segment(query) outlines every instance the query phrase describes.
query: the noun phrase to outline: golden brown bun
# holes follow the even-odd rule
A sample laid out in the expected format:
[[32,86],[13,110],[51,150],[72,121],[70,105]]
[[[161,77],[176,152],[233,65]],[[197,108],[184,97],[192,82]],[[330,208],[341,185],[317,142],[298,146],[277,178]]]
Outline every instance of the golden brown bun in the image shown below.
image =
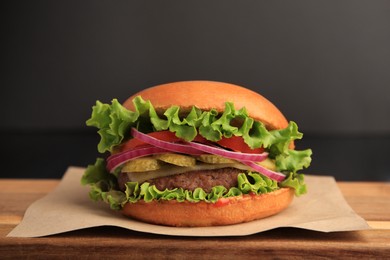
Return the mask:
[[259,195],[245,195],[223,199],[215,204],[203,202],[193,203],[188,201],[182,202],[177,202],[176,200],[164,201],[155,201],[147,203],[143,201],[135,203],[126,203],[121,213],[127,216],[149,223],[170,226],[191,227],[229,225],[251,221],[267,217],[278,213],[288,207],[294,196],[294,190],[290,188],[283,188],[270,193]]
[[135,94],[125,101],[123,105],[130,110],[134,110],[132,99],[136,96],[142,96],[143,99],[150,100],[158,112],[163,111],[173,105],[178,105],[184,110],[188,109],[195,105],[197,107],[203,110],[209,110],[213,108],[220,112],[224,110],[225,106],[225,102],[233,102],[236,109],[246,107],[250,117],[265,124],[268,129],[283,129],[289,124],[284,116],[275,105],[261,95],[249,89],[232,84],[212,81],[183,81],[178,82],[163,84],[143,90]]

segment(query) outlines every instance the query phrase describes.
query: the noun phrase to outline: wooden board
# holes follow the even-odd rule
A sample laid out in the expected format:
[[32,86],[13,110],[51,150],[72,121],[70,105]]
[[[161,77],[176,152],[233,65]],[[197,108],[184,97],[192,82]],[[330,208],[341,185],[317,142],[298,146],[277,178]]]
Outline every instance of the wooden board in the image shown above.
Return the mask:
[[282,228],[244,237],[203,238],[195,237],[176,237],[147,234],[134,232],[114,227],[102,227],[70,232],[58,235],[40,238],[7,238],[6,235],[20,222],[25,211],[30,204],[54,189],[59,181],[55,180],[14,180],[0,179],[0,259],[33,258],[69,258],[73,256],[88,258],[112,258],[123,257],[148,259],[165,257],[170,259],[195,258],[205,258],[214,259],[223,257],[229,259],[235,258],[257,259],[261,257],[276,258],[299,258],[303,257],[320,258],[324,257],[347,258],[365,257],[381,259],[390,258],[390,183],[343,182],[338,184],[347,201],[356,212],[368,221],[373,230],[347,232],[323,233],[290,228]]

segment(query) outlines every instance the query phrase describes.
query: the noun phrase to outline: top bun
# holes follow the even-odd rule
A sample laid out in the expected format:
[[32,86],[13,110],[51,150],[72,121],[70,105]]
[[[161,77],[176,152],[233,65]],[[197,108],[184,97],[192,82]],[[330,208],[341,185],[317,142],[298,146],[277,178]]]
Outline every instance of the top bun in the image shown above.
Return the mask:
[[225,106],[225,102],[233,102],[236,109],[246,108],[250,117],[258,121],[263,122],[268,129],[282,129],[287,127],[288,123],[286,119],[279,109],[267,99],[261,95],[251,90],[237,85],[226,83],[211,81],[184,81],[180,82],[168,83],[145,89],[135,94],[125,101],[123,106],[134,111],[134,106],[132,101],[136,96],[140,96],[145,100],[150,100],[157,112],[160,113],[173,105],[179,106],[185,111],[190,109],[195,106],[202,110],[208,111],[215,108],[218,112],[224,111]]

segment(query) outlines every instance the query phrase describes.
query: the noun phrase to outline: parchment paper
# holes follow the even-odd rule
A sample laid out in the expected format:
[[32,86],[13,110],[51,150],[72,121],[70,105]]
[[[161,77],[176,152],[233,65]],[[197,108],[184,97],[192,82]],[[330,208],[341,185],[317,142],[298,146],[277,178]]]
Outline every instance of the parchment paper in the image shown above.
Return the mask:
[[84,168],[70,167],[63,177],[58,187],[52,192],[29,206],[21,223],[8,234],[9,237],[37,237],[50,235],[97,226],[115,226],[137,231],[164,235],[185,236],[242,236],[282,227],[292,227],[325,232],[361,230],[370,228],[366,222],[352,210],[343,197],[333,177],[327,176],[305,176],[308,187],[308,193],[300,197],[296,197],[290,206],[284,211],[274,216],[260,220],[241,224],[217,227],[180,228],[153,225],[139,222],[123,216],[118,212],[109,209],[108,205],[102,202],[94,202],[90,200],[88,194],[89,186],[81,186],[80,181]]

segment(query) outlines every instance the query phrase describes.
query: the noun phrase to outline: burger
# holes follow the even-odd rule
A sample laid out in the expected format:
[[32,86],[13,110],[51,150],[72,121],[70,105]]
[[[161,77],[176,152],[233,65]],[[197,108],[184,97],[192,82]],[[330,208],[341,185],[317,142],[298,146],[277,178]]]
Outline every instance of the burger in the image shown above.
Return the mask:
[[285,210],[295,197],[307,193],[303,174],[297,172],[311,165],[311,149],[296,151],[294,141],[302,138],[296,123],[287,121],[279,109],[263,96],[246,88],[233,84],[210,81],[184,81],[164,84],[145,89],[131,96],[122,104],[115,99],[109,105],[97,101],[86,124],[97,128],[101,139],[97,147],[102,156],[86,168],[81,180],[81,184],[90,186],[89,196],[92,200],[107,202],[112,209],[120,211],[124,215],[143,222],[168,226],[189,227],[229,225],[265,218]]

